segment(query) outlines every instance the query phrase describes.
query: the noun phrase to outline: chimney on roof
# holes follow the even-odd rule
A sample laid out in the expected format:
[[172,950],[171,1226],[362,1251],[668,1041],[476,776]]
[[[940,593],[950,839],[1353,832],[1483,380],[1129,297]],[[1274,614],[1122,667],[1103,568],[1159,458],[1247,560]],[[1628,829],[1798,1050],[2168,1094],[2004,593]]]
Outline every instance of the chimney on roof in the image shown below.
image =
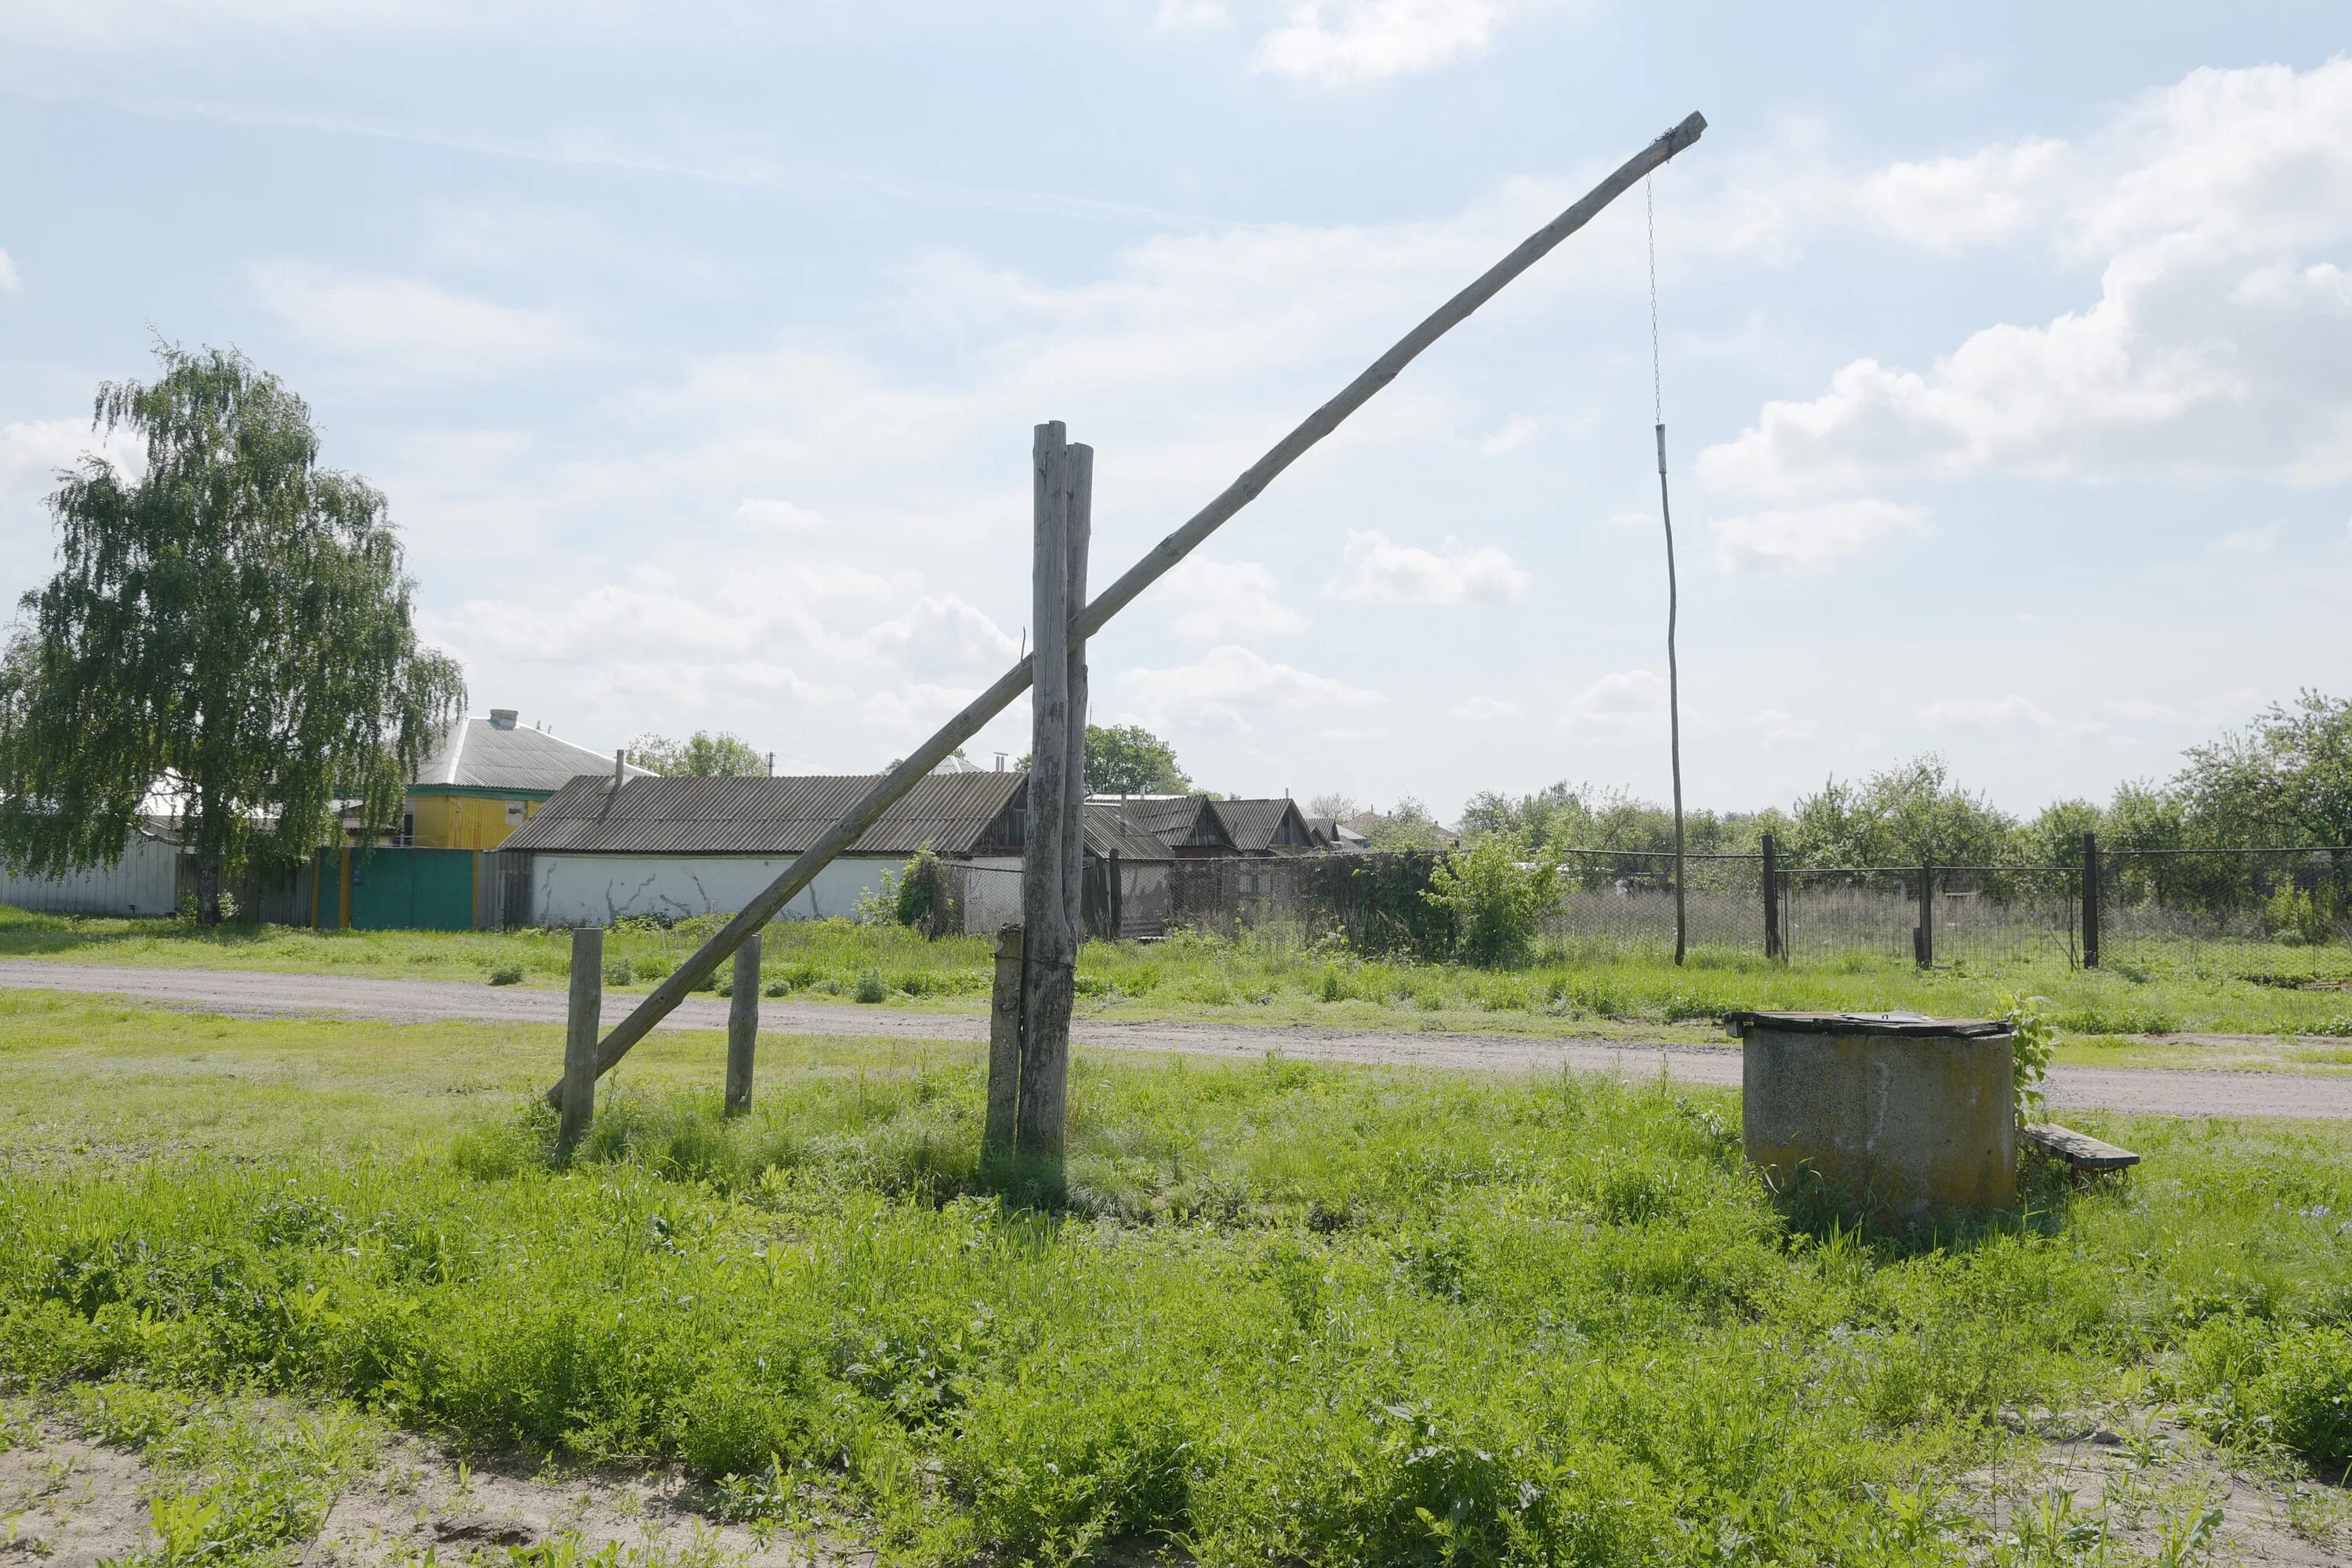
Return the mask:
[[504,730],[516,729],[520,711],[513,709],[491,709],[489,712],[489,720],[494,728]]
[[617,748],[614,754],[614,770],[612,783],[613,789],[616,791],[623,782],[625,771],[625,751]]

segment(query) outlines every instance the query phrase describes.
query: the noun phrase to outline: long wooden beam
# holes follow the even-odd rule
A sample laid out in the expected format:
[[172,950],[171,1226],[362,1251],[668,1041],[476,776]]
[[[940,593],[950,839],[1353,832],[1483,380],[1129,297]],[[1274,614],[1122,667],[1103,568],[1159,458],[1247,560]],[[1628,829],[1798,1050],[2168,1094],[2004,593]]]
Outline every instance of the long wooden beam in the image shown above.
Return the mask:
[[[1422,321],[1354,380],[1285,437],[1208,504],[1154,547],[1087,606],[1069,629],[1073,639],[1090,637],[1255,497],[1277,476],[1373,396],[1431,344],[1462,321],[1635,184],[1700,138],[1706,121],[1696,111],[1628,161]],[[1032,660],[1024,657],[882,778],[805,852],[641,1002],[598,1046],[596,1066],[600,1077],[615,1064],[742,943],[763,927],[911,787],[1013,701],[1031,682]],[[551,1103],[560,1099],[560,1086],[548,1091]]]

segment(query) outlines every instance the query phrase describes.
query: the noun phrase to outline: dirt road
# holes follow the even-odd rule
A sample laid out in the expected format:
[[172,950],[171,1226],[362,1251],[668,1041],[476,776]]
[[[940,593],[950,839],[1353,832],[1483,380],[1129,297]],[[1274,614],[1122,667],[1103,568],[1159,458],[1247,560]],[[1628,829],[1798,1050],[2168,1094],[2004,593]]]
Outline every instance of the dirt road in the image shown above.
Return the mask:
[[[1073,1026],[1074,1042],[1087,1047],[1254,1058],[1271,1052],[1299,1059],[1496,1070],[1567,1069],[1737,1087],[1741,1065],[1738,1047],[1406,1032],[1343,1031],[1297,1027],[1081,1019]],[[461,982],[0,960],[0,989],[42,989],[117,995],[145,1002],[246,1017],[343,1015],[401,1022],[454,1019],[560,1025],[566,1006],[563,993]],[[2060,1067],[2046,1086],[2051,1106],[2173,1114],[2352,1119],[2352,1079],[2264,1073]],[[768,999],[761,1006],[765,1032],[970,1042],[986,1039],[986,1016]],[[713,995],[695,995],[671,1015],[663,1027],[722,1029],[728,1003]],[[639,997],[607,995],[604,1020],[616,1023]]]

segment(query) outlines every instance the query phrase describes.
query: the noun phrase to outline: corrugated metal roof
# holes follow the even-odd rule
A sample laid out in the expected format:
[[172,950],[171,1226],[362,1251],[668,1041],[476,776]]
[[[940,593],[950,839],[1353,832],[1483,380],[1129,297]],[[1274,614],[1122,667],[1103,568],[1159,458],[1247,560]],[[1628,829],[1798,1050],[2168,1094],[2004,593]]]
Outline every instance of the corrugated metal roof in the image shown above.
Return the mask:
[[[582,853],[797,855],[806,850],[878,781],[878,775],[807,775],[777,777],[646,777],[631,779],[614,791],[607,778],[583,778],[567,784],[500,846],[502,851],[527,850]],[[1018,851],[1025,773],[927,774],[851,847],[850,853],[910,855],[927,845],[942,855]]]
[[1228,833],[1210,807],[1208,797],[1201,795],[1105,797],[1118,805],[1134,829],[1176,847],[1231,847]]
[[1091,800],[1086,805],[1084,820],[1086,847],[1090,853],[1106,857],[1115,850],[1123,860],[1137,862],[1173,861],[1174,854],[1165,840],[1139,827],[1126,811],[1126,803],[1117,800]]
[[[546,731],[478,717],[467,717],[453,723],[436,750],[418,768],[415,784],[529,790],[560,790],[575,778],[589,774],[609,781],[613,769],[613,757],[570,742]],[[630,764],[626,773],[632,777],[652,777],[650,771]]]
[[1293,801],[1287,797],[1276,799],[1210,801],[1210,806],[1223,824],[1227,837],[1237,850],[1248,853],[1266,852],[1278,848],[1310,848],[1313,842]]

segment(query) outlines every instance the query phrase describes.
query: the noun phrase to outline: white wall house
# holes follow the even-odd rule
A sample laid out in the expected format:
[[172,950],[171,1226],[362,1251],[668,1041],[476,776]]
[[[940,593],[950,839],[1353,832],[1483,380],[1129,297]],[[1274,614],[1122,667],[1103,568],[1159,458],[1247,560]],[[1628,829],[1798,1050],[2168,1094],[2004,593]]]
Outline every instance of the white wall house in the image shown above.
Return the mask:
[[[868,775],[724,778],[579,778],[565,785],[498,849],[501,880],[511,890],[500,924],[549,926],[603,924],[635,915],[669,920],[739,911],[835,823],[877,781]],[[963,871],[965,930],[988,931],[1019,917],[1019,869],[1026,775],[1016,773],[935,773],[920,782],[785,908],[779,919],[849,918],[861,900],[924,847]]]

